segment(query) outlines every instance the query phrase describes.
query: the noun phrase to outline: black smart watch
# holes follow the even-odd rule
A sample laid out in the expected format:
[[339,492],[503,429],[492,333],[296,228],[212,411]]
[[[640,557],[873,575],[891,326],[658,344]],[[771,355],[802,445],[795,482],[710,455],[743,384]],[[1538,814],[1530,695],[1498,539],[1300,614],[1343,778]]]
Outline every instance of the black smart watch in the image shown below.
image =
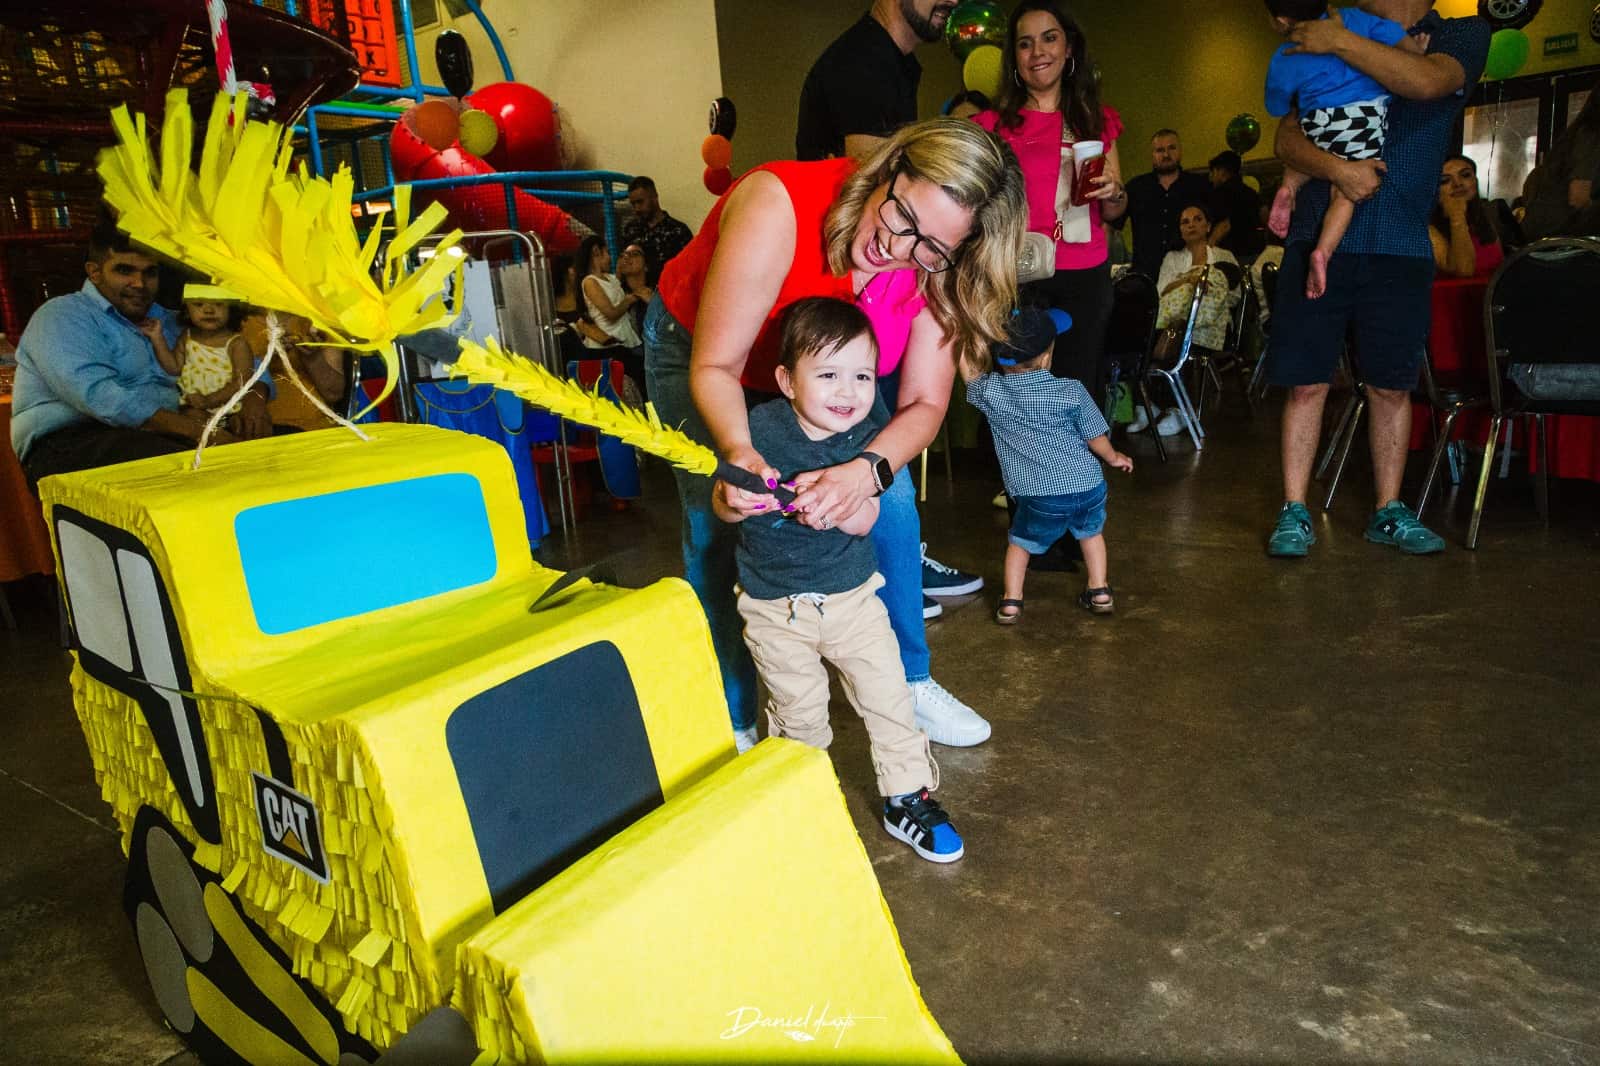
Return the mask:
[[859,456],[869,462],[876,490],[875,495],[880,496],[891,486],[894,477],[891,465],[887,459],[870,451],[863,451]]

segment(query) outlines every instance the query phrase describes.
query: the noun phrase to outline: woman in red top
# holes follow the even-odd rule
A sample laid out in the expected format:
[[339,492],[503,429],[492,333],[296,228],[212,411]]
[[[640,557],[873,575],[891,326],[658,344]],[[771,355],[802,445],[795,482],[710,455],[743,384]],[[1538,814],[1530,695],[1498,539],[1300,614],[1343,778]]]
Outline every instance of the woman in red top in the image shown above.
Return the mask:
[[[1120,219],[1128,207],[1116,144],[1123,125],[1115,109],[1102,105],[1084,32],[1056,0],[1023,0],[1011,15],[1003,58],[1003,89],[996,109],[979,113],[973,121],[997,134],[1015,150],[1024,175],[1029,209],[1029,229],[1055,239],[1055,276],[1024,287],[1023,300],[1064,310],[1072,317],[1073,329],[1058,340],[1052,367],[1054,374],[1079,380],[1097,398],[1104,387],[1103,344],[1112,302],[1107,236],[1102,222]],[[1104,145],[1103,175],[1090,181],[1085,204],[1073,204],[1065,194],[1072,186],[1073,173],[1067,145],[1094,140]]]
[[1442,167],[1438,199],[1430,219],[1430,236],[1437,270],[1442,274],[1461,277],[1488,276],[1504,261],[1504,250],[1489,203],[1480,196],[1476,165],[1469,157],[1457,156],[1446,160]]
[[[746,390],[776,395],[777,318],[785,307],[802,297],[822,295],[855,301],[872,318],[880,347],[880,373],[899,369],[898,395],[885,398],[894,414],[869,448],[896,473],[933,440],[945,416],[958,356],[984,359],[1016,300],[1015,268],[1025,217],[1021,174],[1000,142],[968,121],[938,119],[904,127],[859,163],[849,159],[762,165],[741,178],[711,211],[694,240],[666,266],[646,317],[644,335],[650,391],[661,417],[768,481],[780,476],[750,444]],[[922,618],[920,529],[908,480],[897,473],[883,499],[873,537],[886,586],[881,593],[894,627],[922,725],[937,742],[969,745],[988,738],[989,725],[930,679]],[[755,676],[734,604],[736,527],[722,524],[711,511],[711,481],[684,474],[677,479],[683,507],[686,576],[704,605],[723,675],[730,716],[742,747],[755,739]],[[818,528],[834,527],[878,491],[875,459],[866,458],[799,476],[798,520]],[[727,501],[748,515],[777,506],[774,497],[731,490]]]

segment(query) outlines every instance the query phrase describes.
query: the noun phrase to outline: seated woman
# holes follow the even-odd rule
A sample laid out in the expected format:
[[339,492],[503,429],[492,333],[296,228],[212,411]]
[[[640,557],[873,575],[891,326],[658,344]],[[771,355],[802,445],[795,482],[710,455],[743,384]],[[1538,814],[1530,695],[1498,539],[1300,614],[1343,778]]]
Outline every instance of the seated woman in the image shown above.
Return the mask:
[[1489,203],[1480,197],[1475,163],[1464,155],[1445,160],[1441,174],[1438,199],[1430,219],[1430,234],[1436,266],[1440,274],[1458,277],[1485,276],[1494,271],[1504,259],[1504,251]]
[[[1180,212],[1179,227],[1184,247],[1166,254],[1160,267],[1157,282],[1159,297],[1157,327],[1182,329],[1187,322],[1194,288],[1208,265],[1233,264],[1242,279],[1242,270],[1231,252],[1210,244],[1212,221],[1208,208],[1202,205],[1191,205]],[[1242,287],[1230,286],[1219,272],[1213,272],[1196,317],[1192,347],[1217,352],[1225,346],[1231,311],[1242,294]],[[1164,435],[1173,435],[1181,431],[1183,424],[1173,408],[1158,421],[1157,429]],[[1144,412],[1140,407],[1129,431],[1136,432],[1145,428]]]
[[640,297],[640,302],[634,305],[629,312],[636,330],[642,330],[645,307],[654,295],[654,289],[645,282],[655,265],[646,249],[637,243],[630,243],[623,250],[618,258],[617,275],[625,290]]
[[575,295],[586,320],[605,334],[604,341],[594,339],[590,332],[585,331],[584,346],[589,349],[604,349],[604,355],[621,361],[628,377],[642,388],[644,379],[642,340],[629,311],[635,306],[643,306],[649,298],[638,292],[625,291],[622,280],[611,272],[611,257],[604,240],[592,234],[581,243],[577,257],[579,284]]
[[563,340],[563,352],[570,358],[578,358],[587,338],[598,344],[608,343],[609,338],[605,331],[585,319],[583,309],[579,306],[576,261],[572,256],[560,255],[551,258],[550,265],[554,312],[558,331]]
[[[1192,287],[1200,278],[1205,266],[1223,263],[1239,264],[1231,252],[1208,244],[1212,223],[1207,207],[1192,204],[1180,213],[1179,228],[1185,247],[1166,254],[1159,271],[1157,286],[1161,298],[1157,327],[1182,327],[1187,321],[1192,294]],[[1219,350],[1225,345],[1230,310],[1239,297],[1239,291],[1222,282],[1220,275],[1215,274],[1203,300],[1196,320],[1193,344],[1212,350]]]

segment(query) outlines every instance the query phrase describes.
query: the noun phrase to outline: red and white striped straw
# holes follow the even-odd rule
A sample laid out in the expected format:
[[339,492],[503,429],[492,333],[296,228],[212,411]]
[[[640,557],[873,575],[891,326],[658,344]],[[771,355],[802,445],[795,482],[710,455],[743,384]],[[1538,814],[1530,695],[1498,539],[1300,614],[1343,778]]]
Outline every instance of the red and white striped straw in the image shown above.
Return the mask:
[[231,98],[238,88],[228,27],[226,0],[206,0],[211,35],[222,91]]

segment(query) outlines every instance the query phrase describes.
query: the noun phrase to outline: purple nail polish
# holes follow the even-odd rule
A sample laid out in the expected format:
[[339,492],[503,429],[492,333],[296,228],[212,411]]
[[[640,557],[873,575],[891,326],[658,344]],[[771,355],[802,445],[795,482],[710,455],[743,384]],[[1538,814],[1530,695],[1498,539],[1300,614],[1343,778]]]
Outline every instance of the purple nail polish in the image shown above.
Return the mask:
[[766,484],[768,488],[775,488],[777,483],[775,479],[771,478],[766,479]]
[[767,505],[763,504],[756,504],[754,509],[759,511],[760,510],[765,510]]

